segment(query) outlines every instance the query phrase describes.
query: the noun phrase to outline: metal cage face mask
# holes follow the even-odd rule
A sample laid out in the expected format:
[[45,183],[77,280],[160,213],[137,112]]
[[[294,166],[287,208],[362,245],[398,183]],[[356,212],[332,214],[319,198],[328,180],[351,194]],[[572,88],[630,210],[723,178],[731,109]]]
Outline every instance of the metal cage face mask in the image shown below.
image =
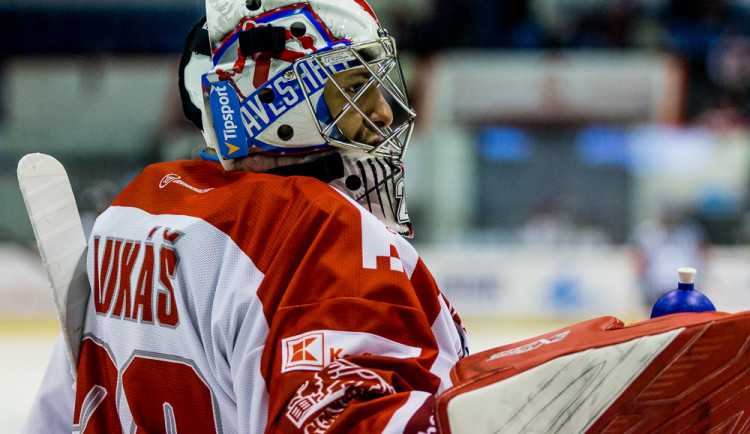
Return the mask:
[[[409,104],[405,83],[396,52],[395,41],[381,30],[383,36],[372,42],[353,45],[347,45],[317,53],[295,62],[293,69],[296,78],[301,84],[309,107],[318,120],[319,131],[324,140],[333,145],[357,150],[377,156],[383,156],[401,160],[405,152],[413,131],[416,113]],[[318,71],[324,74],[325,83],[321,95],[315,86],[309,86],[306,79],[310,71]]]
[[204,97],[204,109],[212,120],[208,136],[215,139],[214,146],[223,158],[239,158],[253,152],[273,154],[300,154],[324,150],[331,145],[397,159],[402,158],[413,130],[415,113],[409,104],[404,80],[399,63],[394,40],[381,28],[376,29],[379,36],[370,41],[354,44],[345,39],[334,39],[318,16],[304,3],[252,19],[247,18],[214,48],[212,54],[212,67],[201,79]]

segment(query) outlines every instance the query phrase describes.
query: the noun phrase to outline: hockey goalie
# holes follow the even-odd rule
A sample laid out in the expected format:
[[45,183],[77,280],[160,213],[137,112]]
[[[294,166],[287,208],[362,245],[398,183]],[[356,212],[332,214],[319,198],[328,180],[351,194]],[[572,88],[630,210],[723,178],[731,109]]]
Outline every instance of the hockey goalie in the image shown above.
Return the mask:
[[[413,232],[405,204],[403,159],[417,116],[409,101],[395,43],[365,0],[207,0],[206,15],[189,34],[178,73],[184,113],[202,132],[207,145],[198,159],[152,163],[133,179],[96,221],[85,241],[65,171],[47,157],[35,153],[19,163],[19,179],[55,298],[62,331],[24,428],[27,433],[322,433],[547,432],[748,431],[747,337],[750,326],[744,314],[699,313],[667,315],[627,327],[613,318],[596,319],[505,347],[469,356],[464,326],[407,237]],[[84,285],[70,285],[83,251]]]

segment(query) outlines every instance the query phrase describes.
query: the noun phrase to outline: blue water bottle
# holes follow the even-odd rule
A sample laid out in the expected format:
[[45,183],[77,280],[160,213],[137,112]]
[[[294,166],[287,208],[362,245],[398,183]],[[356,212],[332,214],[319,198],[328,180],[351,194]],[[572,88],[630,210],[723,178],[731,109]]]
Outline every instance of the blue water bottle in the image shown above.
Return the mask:
[[694,289],[694,278],[697,271],[693,268],[678,268],[679,281],[678,288],[671,291],[662,296],[654,305],[651,314],[651,318],[655,318],[661,316],[674,313],[685,312],[695,312],[714,311],[716,310],[713,304],[704,294],[699,291]]

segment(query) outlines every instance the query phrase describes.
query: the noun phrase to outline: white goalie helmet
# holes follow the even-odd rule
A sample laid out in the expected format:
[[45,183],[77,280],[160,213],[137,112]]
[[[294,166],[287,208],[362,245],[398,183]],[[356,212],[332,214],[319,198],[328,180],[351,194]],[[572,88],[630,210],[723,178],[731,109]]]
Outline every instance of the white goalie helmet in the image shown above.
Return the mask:
[[[190,100],[202,113],[202,127],[207,143],[224,159],[239,158],[251,152],[274,154],[300,154],[322,150],[332,145],[401,159],[412,132],[415,113],[409,104],[393,38],[380,25],[368,4],[360,0],[208,0],[205,25],[210,43],[211,56],[194,56],[184,69],[185,84]],[[386,103],[390,111],[390,120],[373,105]],[[362,125],[353,125],[355,116],[362,120]],[[375,90],[379,90],[380,100],[374,99]]]
[[[180,89],[184,112],[202,131],[208,147],[213,149],[224,167],[232,167],[226,162],[255,153],[274,155],[306,155],[334,149],[342,161],[340,170],[325,168],[325,181],[353,198],[403,236],[411,236],[411,228],[403,197],[403,157],[412,133],[416,114],[409,103],[394,40],[380,25],[370,6],[362,0],[206,0],[206,18],[195,26],[188,37],[180,68]],[[302,174],[310,174],[309,167]]]

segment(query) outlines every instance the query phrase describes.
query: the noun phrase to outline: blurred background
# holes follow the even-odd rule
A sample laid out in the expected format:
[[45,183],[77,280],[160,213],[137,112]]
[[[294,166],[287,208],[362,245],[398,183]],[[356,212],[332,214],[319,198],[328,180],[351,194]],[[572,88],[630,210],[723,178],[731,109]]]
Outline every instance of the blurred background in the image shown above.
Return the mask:
[[[397,39],[412,101],[418,112],[417,130],[406,157],[408,206],[415,228],[414,243],[451,301],[466,321],[476,351],[596,316],[615,315],[628,322],[647,319],[654,299],[676,286],[678,266],[698,268],[697,285],[721,311],[750,310],[750,169],[750,0],[516,0],[512,1],[370,0],[382,23]],[[56,156],[67,168],[86,227],[124,185],[151,162],[195,157],[203,144],[201,134],[181,116],[176,73],[185,34],[204,14],[201,0],[0,0],[0,259],[0,384],[9,385],[0,396],[0,425],[17,432],[37,387],[58,330],[50,294],[16,180],[16,164],[25,153],[42,152]]]

